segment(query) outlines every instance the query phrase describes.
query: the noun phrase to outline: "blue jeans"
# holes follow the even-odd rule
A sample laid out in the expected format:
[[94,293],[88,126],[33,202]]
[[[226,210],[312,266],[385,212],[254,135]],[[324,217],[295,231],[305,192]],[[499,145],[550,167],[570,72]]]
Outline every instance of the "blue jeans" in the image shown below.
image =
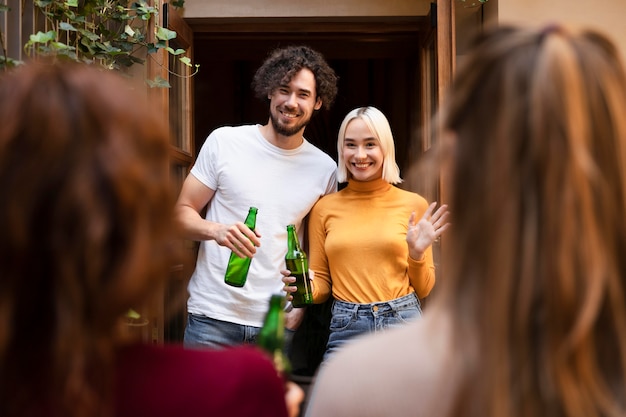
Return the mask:
[[[255,344],[256,340],[261,328],[253,326],[243,325],[188,313],[187,324],[184,334],[184,346],[191,348],[205,347],[218,349],[245,344]],[[289,352],[294,331],[285,328],[285,352]]]
[[324,361],[342,345],[354,337],[364,334],[383,331],[388,328],[400,326],[421,315],[421,308],[420,303],[415,293],[407,295],[390,301],[367,304],[358,304],[335,300],[332,306],[329,338],[324,356]]

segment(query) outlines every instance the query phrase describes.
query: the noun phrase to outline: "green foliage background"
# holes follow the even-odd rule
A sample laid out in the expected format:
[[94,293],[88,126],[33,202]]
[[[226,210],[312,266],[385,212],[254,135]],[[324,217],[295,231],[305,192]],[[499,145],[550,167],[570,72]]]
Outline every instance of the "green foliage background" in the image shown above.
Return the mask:
[[[134,64],[144,64],[146,59],[161,49],[178,58],[181,62],[189,67],[193,66],[183,49],[172,49],[167,42],[177,37],[176,33],[158,24],[159,8],[144,0],[133,1],[123,0],[33,0],[34,9],[40,11],[47,21],[48,31],[33,33],[24,46],[25,55],[31,58],[39,56],[54,56],[82,62],[95,63],[107,68],[124,72]],[[0,32],[0,71],[22,64],[22,61],[8,55],[5,47],[6,35]],[[169,83],[160,76],[153,80],[145,80],[152,87],[169,87]],[[12,14],[11,9],[4,4],[0,4],[0,13]],[[184,0],[170,2],[170,6],[179,8],[184,6]],[[15,19],[22,17],[16,16],[8,16]]]

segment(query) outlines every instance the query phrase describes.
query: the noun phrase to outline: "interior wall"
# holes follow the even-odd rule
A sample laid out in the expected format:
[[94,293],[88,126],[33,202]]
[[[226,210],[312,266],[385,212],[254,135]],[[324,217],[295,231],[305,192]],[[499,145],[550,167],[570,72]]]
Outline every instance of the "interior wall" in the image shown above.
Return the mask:
[[498,4],[498,21],[536,25],[544,25],[556,22],[567,22],[574,25],[582,25],[591,27],[603,32],[611,37],[619,49],[623,60],[626,60],[626,25],[623,20],[626,16],[626,0],[524,0],[496,0]]
[[209,1],[203,0],[185,0],[185,18],[190,19],[208,17],[220,18],[233,17],[338,17],[355,16],[424,16],[428,14],[432,0],[331,0],[305,1],[283,0],[213,0]]

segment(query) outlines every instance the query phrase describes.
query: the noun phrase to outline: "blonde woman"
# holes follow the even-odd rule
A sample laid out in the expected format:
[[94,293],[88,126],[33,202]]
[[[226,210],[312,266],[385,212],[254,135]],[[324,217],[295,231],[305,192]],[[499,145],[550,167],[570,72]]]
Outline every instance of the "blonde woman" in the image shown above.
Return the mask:
[[[390,327],[400,326],[421,315],[420,300],[428,295],[435,284],[435,271],[431,245],[448,227],[446,205],[434,211],[436,203],[429,204],[422,196],[396,187],[402,180],[395,160],[394,141],[390,125],[384,114],[374,106],[356,108],[346,115],[340,127],[338,137],[338,181],[348,183],[341,191],[324,197],[314,206],[309,217],[309,247],[310,269],[314,272],[313,289],[314,303],[321,303],[332,297],[330,332],[325,355],[325,360],[347,342],[360,335],[382,331]],[[294,281],[294,277],[285,277],[286,291],[295,290],[289,284]]]

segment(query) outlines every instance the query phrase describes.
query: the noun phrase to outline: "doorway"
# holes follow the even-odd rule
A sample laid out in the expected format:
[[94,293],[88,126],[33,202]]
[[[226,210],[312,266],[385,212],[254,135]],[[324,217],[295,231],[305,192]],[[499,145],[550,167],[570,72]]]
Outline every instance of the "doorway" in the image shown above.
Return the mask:
[[[305,138],[337,160],[336,140],[340,124],[346,114],[355,107],[372,105],[380,109],[390,121],[396,145],[396,157],[402,173],[407,172],[415,155],[425,149],[422,136],[423,70],[422,54],[425,42],[432,42],[432,30],[430,16],[383,18],[372,17],[362,18],[314,20],[310,18],[207,20],[192,23],[194,60],[201,68],[193,79],[194,148],[196,156],[210,132],[221,125],[264,124],[268,121],[268,105],[254,97],[251,87],[252,76],[270,51],[278,47],[305,44],[322,53],[339,77],[338,94],[335,102],[330,110],[319,110],[305,130]],[[295,376],[307,378],[313,376],[321,361],[327,340],[330,315],[330,303],[309,307],[303,324],[295,334],[291,359]]]
[[265,124],[268,118],[267,104],[255,98],[251,88],[253,74],[271,50],[277,47],[305,44],[321,52],[339,77],[339,87],[336,101],[330,110],[320,110],[305,131],[305,138],[337,160],[336,137],[342,118],[353,108],[366,105],[376,106],[388,117],[394,134],[398,163],[403,172],[409,167],[411,150],[421,149],[420,90],[420,46],[425,31],[430,30],[428,17],[394,18],[371,18],[341,21],[317,21],[309,19],[265,19],[215,24],[208,20],[202,24],[194,24],[194,61],[200,65],[200,71],[194,78],[195,149],[197,153],[209,133],[218,126],[256,123]]

